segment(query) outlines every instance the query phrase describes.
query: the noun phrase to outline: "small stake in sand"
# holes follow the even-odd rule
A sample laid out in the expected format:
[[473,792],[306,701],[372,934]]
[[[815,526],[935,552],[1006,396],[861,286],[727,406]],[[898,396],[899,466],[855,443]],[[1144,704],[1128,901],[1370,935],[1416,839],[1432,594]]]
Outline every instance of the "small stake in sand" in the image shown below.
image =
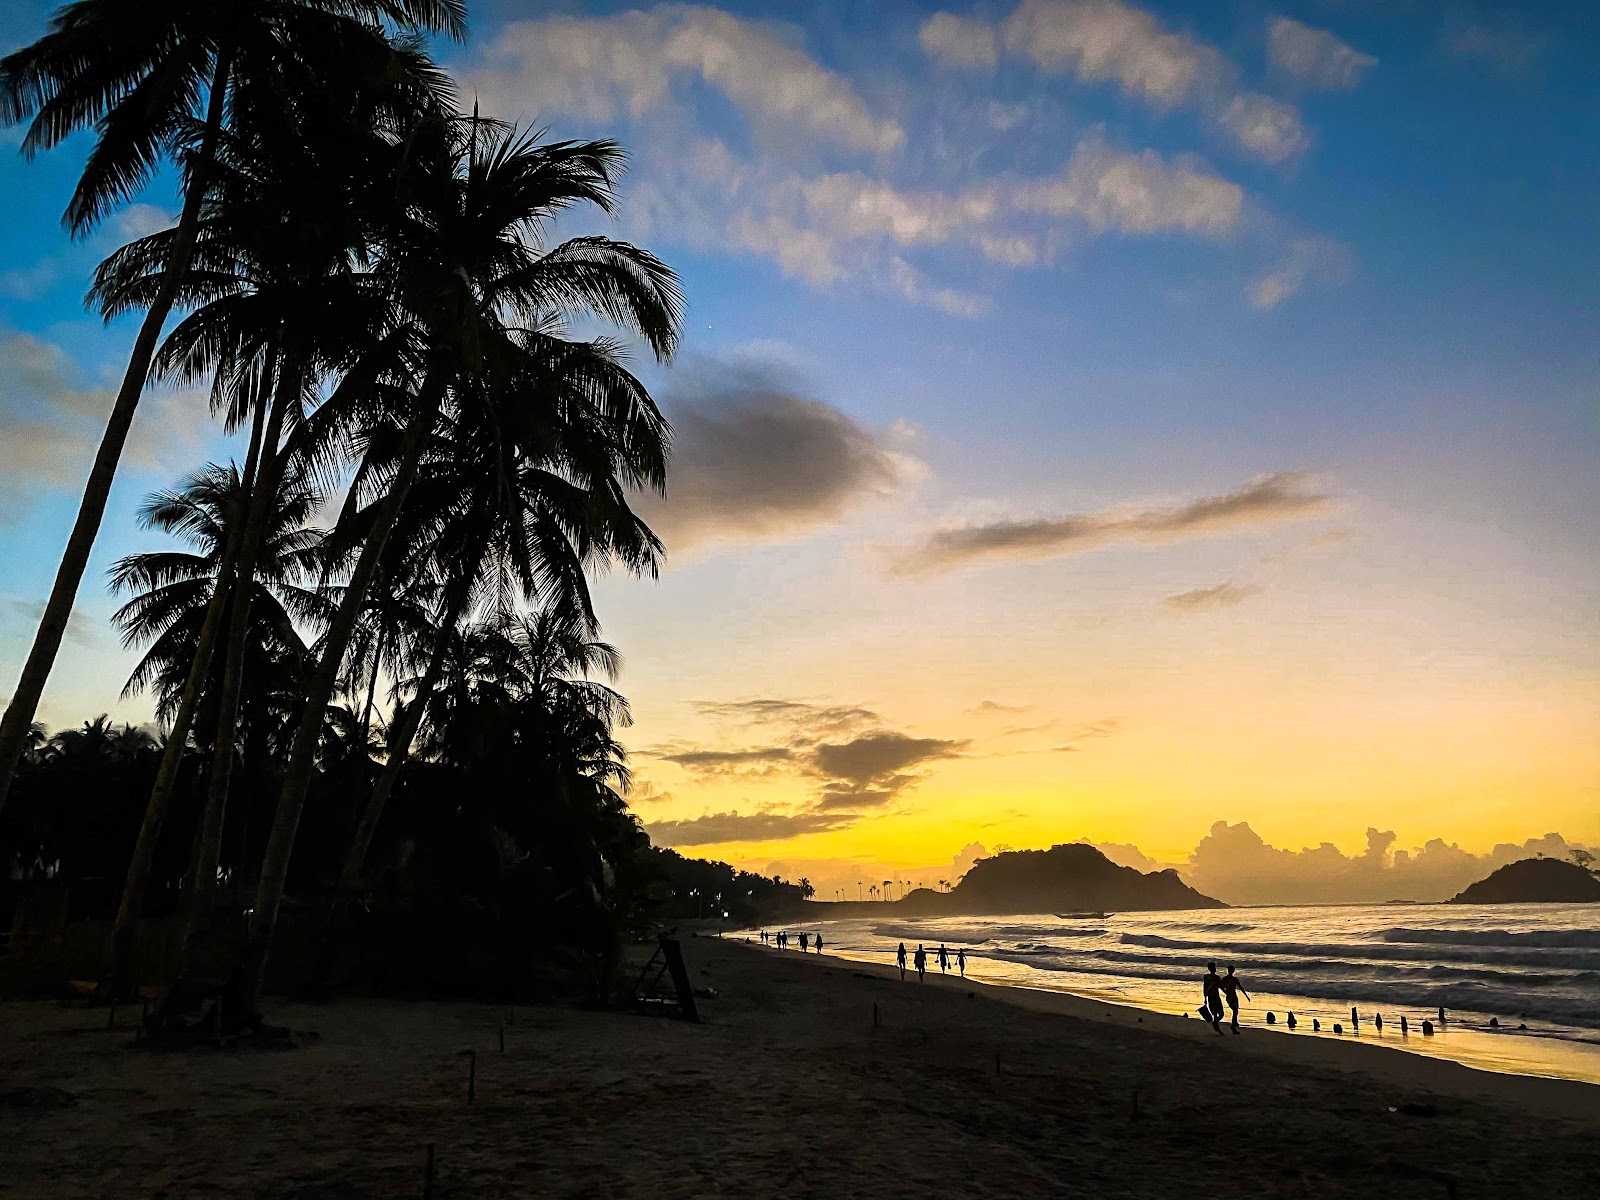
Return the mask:
[[878,1002],[873,1002],[873,1028],[881,1027],[881,1017]]
[[433,1192],[435,1153],[435,1143],[428,1143],[426,1147],[425,1170],[423,1188],[423,1200],[432,1200]]
[[469,1078],[467,1094],[467,1101],[471,1104],[475,1099],[475,1093],[476,1055],[475,1050],[468,1050],[469,1064]]

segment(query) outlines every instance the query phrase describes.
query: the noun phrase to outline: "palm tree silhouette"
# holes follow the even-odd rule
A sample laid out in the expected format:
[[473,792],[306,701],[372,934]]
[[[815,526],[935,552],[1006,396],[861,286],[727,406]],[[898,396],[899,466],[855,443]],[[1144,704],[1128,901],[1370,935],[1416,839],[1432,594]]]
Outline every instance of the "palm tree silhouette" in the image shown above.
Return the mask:
[[[296,831],[313,770],[318,718],[333,692],[360,610],[442,414],[462,413],[482,397],[474,382],[482,377],[536,380],[570,355],[590,353],[561,335],[568,316],[587,313],[633,329],[664,359],[676,345],[683,301],[672,272],[647,252],[606,238],[578,238],[543,251],[545,229],[555,214],[578,203],[613,209],[612,183],[622,154],[612,142],[542,144],[533,135],[474,117],[469,120],[419,123],[408,143],[409,160],[399,191],[415,199],[383,237],[374,274],[394,307],[392,330],[346,378],[360,383],[332,396],[323,409],[358,412],[377,394],[394,401],[399,434],[387,480],[309,683],[306,711],[291,746],[248,931],[245,1003],[252,1012],[274,933]],[[606,503],[619,513],[627,508],[623,485],[660,487],[664,477],[666,425],[646,391],[631,375],[611,369],[593,371],[574,392],[586,402],[569,424],[570,436],[592,427],[598,410],[608,406],[628,435],[623,475],[606,491]],[[557,429],[553,452],[576,450]]]
[[[22,147],[27,156],[58,145],[76,131],[93,127],[98,135],[63,219],[74,236],[83,235],[150,180],[164,158],[183,166],[183,204],[160,283],[147,297],[146,312],[94,461],[72,531],[11,702],[0,722],[0,809],[4,806],[26,736],[60,646],[161,332],[191,267],[204,195],[220,138],[247,90],[270,95],[291,65],[312,50],[366,33],[383,21],[401,29],[465,33],[462,0],[227,0],[198,6],[185,0],[150,0],[133,7],[119,0],[78,0],[58,11],[44,37],[0,60],[0,121],[8,125],[32,119]],[[198,139],[184,138],[197,127]]]

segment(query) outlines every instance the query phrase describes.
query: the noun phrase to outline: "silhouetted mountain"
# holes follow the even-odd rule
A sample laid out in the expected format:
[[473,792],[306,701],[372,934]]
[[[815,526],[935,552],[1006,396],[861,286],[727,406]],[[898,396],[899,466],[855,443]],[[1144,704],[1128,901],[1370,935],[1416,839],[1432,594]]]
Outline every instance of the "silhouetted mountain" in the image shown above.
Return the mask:
[[1512,863],[1500,868],[1484,879],[1472,884],[1452,899],[1451,903],[1476,903],[1483,904],[1600,902],[1600,880],[1587,870],[1573,863],[1551,858],[1531,858]]
[[895,904],[900,911],[920,915],[981,915],[1050,912],[1154,910],[1227,907],[1223,903],[1189,888],[1172,869],[1147,874],[1115,864],[1096,848],[1083,844],[1062,844],[1045,851],[1010,851],[979,860],[950,893],[919,889]]

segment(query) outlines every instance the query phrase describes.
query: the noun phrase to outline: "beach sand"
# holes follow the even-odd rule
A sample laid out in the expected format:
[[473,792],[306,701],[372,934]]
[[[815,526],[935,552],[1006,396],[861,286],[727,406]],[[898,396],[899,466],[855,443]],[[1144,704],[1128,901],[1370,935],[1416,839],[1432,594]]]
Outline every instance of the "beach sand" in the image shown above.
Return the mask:
[[[0,1004],[0,1089],[60,1087],[78,1103],[55,1109],[0,1107],[0,1197],[226,1197],[337,1198],[422,1196],[426,1144],[436,1145],[435,1197],[982,1196],[1176,1197],[1227,1191],[1251,1197],[1600,1197],[1600,1086],[1492,1074],[1384,1048],[1255,1032],[1218,1037],[1202,1024],[1065,996],[937,980],[904,984],[876,967],[702,937],[683,942],[693,981],[720,994],[702,1002],[705,1024],[553,1007],[519,1008],[498,1049],[508,1009],[484,1004],[346,998],[326,1006],[274,1005],[271,1018],[322,1036],[294,1050],[154,1052],[129,1048],[129,1031],[105,1032],[105,1012],[38,1004]],[[477,1051],[477,1098],[467,1104],[468,1048]],[[1425,1105],[1423,1116],[1389,1112],[1400,1105]]]

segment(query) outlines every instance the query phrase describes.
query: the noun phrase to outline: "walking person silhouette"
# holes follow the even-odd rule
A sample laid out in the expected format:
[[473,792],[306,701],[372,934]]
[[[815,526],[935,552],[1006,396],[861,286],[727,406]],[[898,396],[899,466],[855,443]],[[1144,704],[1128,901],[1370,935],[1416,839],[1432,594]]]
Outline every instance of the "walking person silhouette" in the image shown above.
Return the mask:
[[914,955],[914,965],[919,977],[919,982],[925,982],[925,975],[927,963],[927,958],[926,951],[920,943]]
[[942,943],[937,950],[937,958],[941,974],[946,973],[949,965],[949,955],[946,947]]
[[1227,974],[1218,982],[1225,996],[1231,1013],[1231,1028],[1235,1034],[1239,1034],[1239,1004],[1238,995],[1241,991],[1250,1000],[1250,995],[1236,976],[1234,966],[1230,964],[1227,968]]
[[957,952],[957,957],[961,976],[965,979],[966,961],[966,956],[964,948],[959,948]]
[[904,981],[907,968],[907,950],[904,942],[901,942],[898,948],[896,958],[901,980]]
[[1223,1010],[1223,1002],[1221,994],[1221,979],[1216,972],[1216,966],[1214,962],[1207,964],[1207,972],[1202,980],[1204,1003],[1199,1011],[1203,1018],[1211,1024],[1217,1034],[1222,1035],[1220,1026]]

